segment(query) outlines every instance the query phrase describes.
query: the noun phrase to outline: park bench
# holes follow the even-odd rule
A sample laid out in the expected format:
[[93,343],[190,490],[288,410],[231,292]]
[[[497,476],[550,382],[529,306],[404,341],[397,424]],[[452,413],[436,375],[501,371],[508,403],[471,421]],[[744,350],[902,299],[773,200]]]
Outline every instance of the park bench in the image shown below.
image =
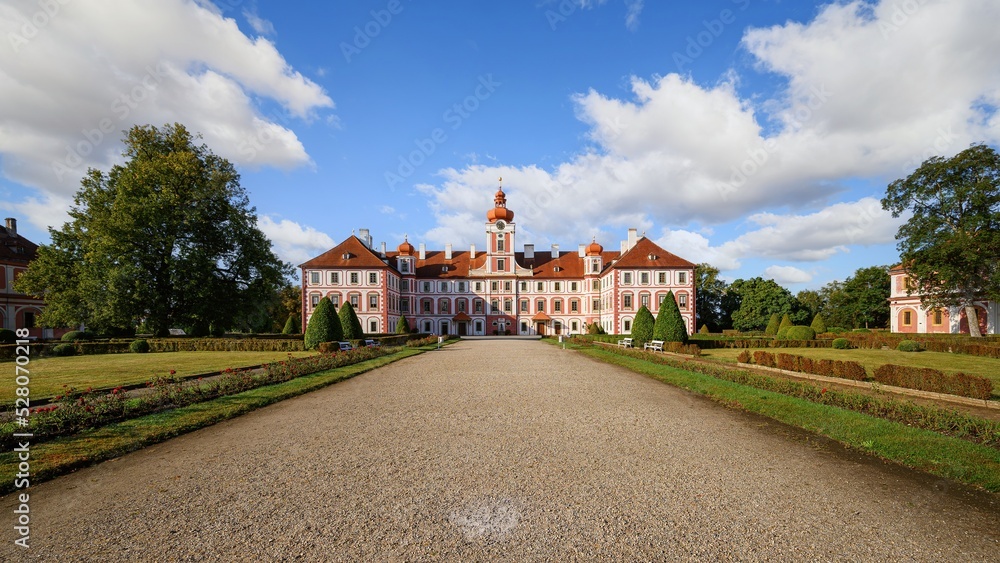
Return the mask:
[[633,346],[633,338],[625,338],[623,339],[618,341],[618,346],[625,348],[632,348]]
[[643,345],[645,350],[649,350],[658,351],[662,352],[663,350],[664,341],[660,340],[653,340]]

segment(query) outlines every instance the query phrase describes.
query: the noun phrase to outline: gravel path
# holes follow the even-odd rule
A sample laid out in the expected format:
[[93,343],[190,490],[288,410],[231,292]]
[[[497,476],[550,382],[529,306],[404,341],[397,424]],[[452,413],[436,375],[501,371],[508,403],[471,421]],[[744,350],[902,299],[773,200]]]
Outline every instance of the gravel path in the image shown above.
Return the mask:
[[[199,560],[594,560],[909,560],[986,561],[1000,557],[1000,510],[996,495],[974,494],[951,484],[844,452],[822,440],[723,407],[646,378],[543,343],[500,340],[461,343],[387,366],[359,377],[35,487],[31,492],[32,546],[28,552],[13,546],[8,525],[0,560],[194,561]],[[12,521],[14,497],[0,499],[2,518]]]

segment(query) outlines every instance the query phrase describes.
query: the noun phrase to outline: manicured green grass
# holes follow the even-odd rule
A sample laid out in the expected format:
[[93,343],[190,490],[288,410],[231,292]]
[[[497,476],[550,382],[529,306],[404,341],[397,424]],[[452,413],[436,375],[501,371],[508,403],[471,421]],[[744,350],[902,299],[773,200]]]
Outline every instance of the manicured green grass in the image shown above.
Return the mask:
[[[31,378],[30,390],[32,399],[50,398],[61,393],[64,385],[85,389],[89,387],[103,388],[142,383],[156,376],[167,376],[170,370],[175,370],[177,376],[193,375],[284,360],[290,354],[294,357],[308,356],[314,352],[165,352],[141,354],[112,354],[41,358],[31,360],[28,366]],[[0,390],[0,402],[11,405],[14,400],[13,364],[1,364],[10,366],[10,376],[5,378]]]
[[[963,354],[953,354],[941,352],[902,352],[894,350],[851,349],[843,350],[820,348],[776,348],[765,350],[774,354],[785,353],[817,359],[848,360],[861,363],[871,375],[878,366],[885,364],[932,368],[948,373],[959,372],[986,377],[993,379],[995,387],[1000,388],[1000,359],[980,357]],[[701,351],[703,357],[730,362],[734,362],[742,349],[710,349]]]
[[[283,383],[262,387],[241,393],[129,420],[31,446],[31,483],[36,484],[76,469],[118,456],[221,421],[226,420],[279,401],[313,391],[396,361],[419,354],[434,347],[405,348],[394,354],[343,367],[299,377]],[[12,492],[18,461],[13,452],[2,452],[0,456],[0,495]]]
[[580,348],[581,352],[602,361],[620,366],[655,378],[666,383],[701,394],[728,406],[755,413],[826,436],[851,447],[866,451],[882,458],[937,475],[983,488],[993,492],[1000,492],[1000,451],[978,444],[831,406],[812,402],[723,380],[706,375],[644,361],[597,348]]

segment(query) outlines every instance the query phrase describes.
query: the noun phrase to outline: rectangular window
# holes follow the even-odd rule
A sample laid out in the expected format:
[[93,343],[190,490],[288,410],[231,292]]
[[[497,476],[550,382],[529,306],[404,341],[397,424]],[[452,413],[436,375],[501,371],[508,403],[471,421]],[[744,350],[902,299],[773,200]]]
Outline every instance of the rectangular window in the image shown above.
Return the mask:
[[630,272],[626,272],[624,273],[623,274],[623,284],[628,285],[632,284],[632,275]]
[[448,282],[440,282],[439,285],[439,291],[443,293],[448,292],[449,290],[449,286]]
[[571,331],[575,333],[579,331],[579,326],[578,321],[572,321],[571,324]]
[[330,281],[332,285],[338,285],[340,284],[340,280],[339,273],[337,272],[332,272],[330,275]]
[[557,292],[561,292],[561,282],[554,282],[554,291]]
[[447,299],[439,301],[439,313],[446,314],[450,313],[450,303]]
[[600,269],[600,261],[595,259],[592,263],[592,273],[599,273]]
[[505,271],[505,259],[498,259],[497,262],[497,270],[503,272],[501,271]]
[[667,274],[664,272],[659,272],[658,275],[658,283],[661,285],[665,285],[667,282]]
[[378,324],[377,320],[372,320],[370,321],[369,332],[372,334],[376,334],[378,331]]
[[650,296],[647,294],[642,294],[640,298],[641,302],[641,305],[646,307],[648,308],[650,304]]
[[432,287],[430,282],[423,282],[422,287],[422,291],[426,293],[430,293]]
[[545,306],[545,301],[540,299],[536,301],[536,312],[544,312]]
[[601,310],[601,303],[599,299],[594,299],[592,305],[592,310],[593,312],[597,312]]
[[407,260],[403,260],[402,262],[401,260],[401,272],[404,273],[409,273],[409,263]]
[[422,309],[424,313],[430,313],[432,312],[431,303],[429,300],[426,300],[422,301]]
[[334,306],[339,309],[340,304],[339,299],[339,295],[335,294],[334,295],[330,295],[329,298]]
[[373,311],[378,309],[378,301],[379,299],[377,295],[370,295],[369,306],[369,310],[373,310]]
[[592,283],[592,290],[595,291],[599,291],[600,289],[600,280],[595,279]]
[[680,285],[684,285],[687,283],[686,280],[686,272],[678,272],[678,284]]
[[320,273],[318,272],[310,272],[310,284],[314,285],[318,285],[320,282]]
[[935,325],[939,325],[943,324],[943,315],[941,310],[939,309],[938,309],[934,311],[934,321],[933,321]]
[[406,314],[410,313],[409,306],[409,302],[408,298],[402,298],[400,301],[400,310],[401,312]]
[[474,307],[476,313],[482,313],[483,311],[483,300],[479,299],[477,299],[476,298]]
[[504,283],[504,291],[508,293],[512,291],[512,283],[509,281],[505,282]]
[[312,307],[316,307],[318,305],[320,297],[319,295],[312,295],[311,298],[311,305]]
[[459,300],[457,304],[457,310],[460,312],[466,312],[467,306],[467,302],[463,299],[464,300]]
[[572,313],[578,313],[579,311],[579,302],[576,300],[574,300],[570,302],[570,309]]
[[529,301],[527,300],[521,300],[520,303],[520,312],[524,313],[528,313],[529,311]]
[[627,310],[632,308],[632,295],[630,294],[624,294],[623,297],[623,308]]
[[570,285],[570,291],[573,292],[577,292],[578,290],[578,283],[576,282],[571,282]]
[[458,282],[458,292],[462,293],[466,292],[466,282]]
[[350,275],[350,284],[355,285],[359,284],[359,276],[357,272],[351,272]]
[[640,275],[640,283],[644,285],[648,285],[649,283],[649,273],[647,272],[641,272]]
[[370,272],[368,278],[368,283],[372,285],[377,284],[378,278],[378,276],[376,272]]
[[359,304],[359,295],[357,294],[352,294],[350,297],[350,302],[352,306],[356,309],[358,308]]
[[623,324],[624,331],[628,334],[631,330],[631,321],[629,320],[625,320]]
[[688,305],[688,298],[687,294],[679,294],[678,297],[678,305],[680,309],[686,309]]
[[528,290],[528,286],[527,282],[522,281],[521,283],[520,281],[520,291],[525,292]]
[[491,291],[496,293],[499,289],[499,282],[495,281],[491,282]]
[[500,312],[499,311],[499,301],[496,299],[492,299],[491,302],[491,312],[495,314]]
[[504,312],[507,313],[511,313],[512,311],[513,304],[511,299],[505,299],[504,302]]
[[475,282],[475,291],[477,292],[481,292],[482,290],[482,282]]
[[536,291],[541,292],[545,291],[544,290],[544,282],[537,282],[536,287]]
[[904,311],[903,316],[903,325],[907,325],[908,326],[912,324],[912,318],[911,311]]
[[505,239],[504,241],[503,235],[498,235],[497,242],[497,252],[505,252]]
[[563,312],[562,311],[562,301],[557,299],[553,302],[553,306],[554,312],[559,313]]

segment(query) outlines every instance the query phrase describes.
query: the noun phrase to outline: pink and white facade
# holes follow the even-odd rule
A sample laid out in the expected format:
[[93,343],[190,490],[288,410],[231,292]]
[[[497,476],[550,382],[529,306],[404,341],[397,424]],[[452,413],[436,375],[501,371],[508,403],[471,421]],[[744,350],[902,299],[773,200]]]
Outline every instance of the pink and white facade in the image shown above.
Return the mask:
[[538,251],[529,243],[516,252],[517,234],[513,211],[506,207],[506,197],[502,189],[495,194],[495,207],[487,213],[485,249],[454,250],[450,244],[443,250],[426,250],[422,243],[418,249],[405,240],[395,252],[387,251],[384,243],[376,250],[367,229],[301,265],[303,310],[303,331],[319,299],[331,299],[337,307],[346,302],[352,303],[366,333],[394,333],[399,317],[405,316],[411,327],[426,333],[471,336],[502,334],[533,335],[579,334],[585,332],[589,323],[600,323],[608,333],[629,334],[637,310],[644,304],[656,316],[661,300],[672,290],[690,334],[695,331],[695,264],[666,251],[631,228],[619,251],[606,251],[595,241],[567,253],[554,244],[550,250]]
[[57,338],[69,329],[44,328],[37,322],[45,305],[44,301],[35,297],[16,292],[12,287],[15,280],[28,269],[29,263],[36,258],[37,245],[17,233],[17,222],[15,218],[6,218],[4,227],[0,227],[0,328],[13,330],[28,328],[30,338]]
[[[890,270],[891,283],[890,300],[890,327],[892,332],[928,334],[938,333],[951,334],[969,334],[968,318],[964,308],[950,307],[934,308],[926,307],[922,304],[920,294],[907,295],[907,289],[909,285],[907,271],[899,265]],[[1000,323],[1000,304],[993,301],[976,302],[977,315],[981,334],[997,334]]]

